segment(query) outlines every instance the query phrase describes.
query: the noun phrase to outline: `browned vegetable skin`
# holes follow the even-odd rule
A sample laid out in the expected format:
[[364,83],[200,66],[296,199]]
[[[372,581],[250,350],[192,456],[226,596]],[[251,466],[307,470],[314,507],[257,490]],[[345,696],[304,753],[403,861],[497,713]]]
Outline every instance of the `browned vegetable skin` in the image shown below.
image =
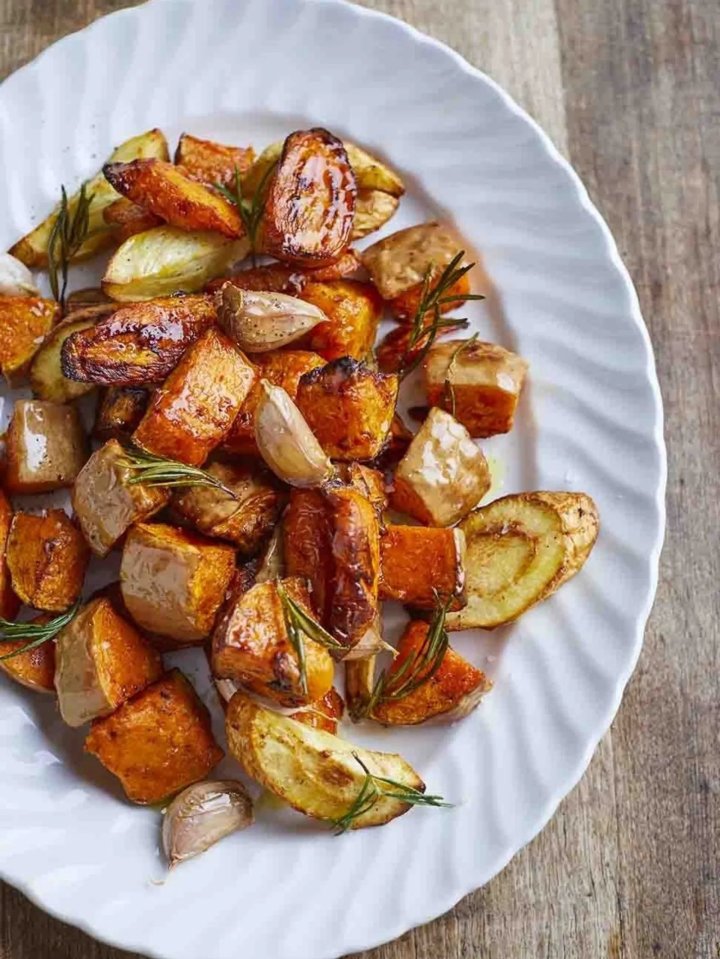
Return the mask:
[[62,368],[62,347],[66,339],[73,334],[94,327],[101,316],[114,312],[113,308],[108,309],[104,304],[71,314],[61,323],[52,330],[34,357],[29,370],[29,381],[34,394],[40,399],[60,403],[69,402],[86,394],[94,388],[93,384],[85,383],[70,379],[64,375]]
[[164,222],[161,218],[130,200],[124,197],[120,197],[103,211],[103,217],[106,224],[113,228],[114,237],[118,243],[122,243],[130,237],[154,228]]
[[346,279],[306,283],[298,295],[303,299],[322,310],[329,319],[314,328],[302,342],[305,347],[318,353],[328,361],[349,357],[363,361],[368,355],[374,344],[383,308],[382,300],[372,284]]
[[16,400],[13,415],[6,436],[7,461],[5,475],[5,486],[11,493],[41,493],[71,486],[87,459],[88,451],[87,443],[78,412],[75,407],[37,400]]
[[20,605],[20,601],[12,589],[11,575],[7,560],[7,545],[13,514],[12,506],[4,492],[0,488],[0,617],[9,620],[14,620]]
[[10,386],[16,387],[23,383],[33,358],[45,338],[60,319],[61,313],[60,306],[53,301],[34,296],[18,297],[0,296],[0,369]]
[[207,284],[207,292],[217,292],[227,281],[241,289],[284,293],[296,295],[309,283],[322,283],[346,278],[357,272],[361,267],[361,262],[356,250],[346,249],[338,258],[327,264],[319,267],[302,267],[276,262],[257,267],[244,269],[237,273],[228,276],[214,279]]
[[210,187],[214,187],[218,183],[226,187],[234,187],[236,171],[244,174],[251,166],[255,158],[255,153],[252,147],[238,147],[225,145],[199,138],[184,132],[180,137],[174,158],[175,164],[181,167],[186,174]]
[[[18,654],[0,662],[0,670],[24,687],[43,694],[55,694],[55,641],[51,640],[22,653],[16,653],[29,643],[27,639],[0,642],[0,655]],[[30,620],[31,625],[39,625],[52,618],[50,614],[43,613]]]
[[328,627],[333,599],[332,586],[333,574],[332,547],[333,529],[330,506],[323,494],[317,489],[293,489],[283,519],[283,538],[285,567],[288,575],[301,577],[310,583],[313,602],[323,624]]
[[345,704],[342,697],[333,687],[322,699],[311,703],[307,706],[291,714],[291,718],[300,723],[335,734],[339,723],[343,716],[345,708]]
[[62,510],[54,509],[39,515],[19,512],[13,516],[7,546],[7,563],[12,579],[13,590],[25,604],[41,610],[61,612],[71,607],[80,594],[89,557],[88,549],[79,530]]
[[109,387],[102,390],[98,404],[92,433],[93,437],[103,442],[112,439],[128,440],[141,421],[147,407],[149,391],[141,388],[119,387]]

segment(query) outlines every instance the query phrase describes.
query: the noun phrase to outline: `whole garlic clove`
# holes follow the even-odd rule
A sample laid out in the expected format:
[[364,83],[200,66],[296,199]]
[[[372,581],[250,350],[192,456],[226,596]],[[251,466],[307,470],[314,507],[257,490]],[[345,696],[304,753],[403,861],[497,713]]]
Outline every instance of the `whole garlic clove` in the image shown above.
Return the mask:
[[244,786],[239,781],[201,781],[188,787],[175,798],[166,811],[162,829],[163,847],[170,867],[201,854],[224,837],[252,825],[254,818],[252,801]]
[[297,407],[286,391],[264,379],[261,380],[262,394],[255,413],[255,437],[258,448],[267,465],[284,482],[297,487],[312,487],[321,485],[334,475],[332,464]]
[[262,353],[286,346],[300,338],[322,322],[326,322],[328,318],[318,307],[291,296],[277,293],[242,290],[227,282],[221,289],[217,299],[218,321],[224,330],[242,350],[251,353]]
[[0,295],[7,296],[39,296],[40,292],[28,267],[9,253],[0,253]]

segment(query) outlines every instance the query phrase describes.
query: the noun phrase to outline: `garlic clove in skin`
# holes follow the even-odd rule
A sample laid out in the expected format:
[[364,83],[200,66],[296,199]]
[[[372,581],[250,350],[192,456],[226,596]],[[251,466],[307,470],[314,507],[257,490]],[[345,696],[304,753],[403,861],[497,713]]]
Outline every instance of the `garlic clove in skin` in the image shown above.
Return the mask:
[[302,337],[320,323],[326,322],[328,318],[318,307],[292,296],[278,293],[241,290],[227,282],[221,289],[217,298],[218,322],[223,329],[243,351],[250,353],[268,352],[288,345]]
[[188,787],[177,796],[166,810],[162,830],[163,847],[170,867],[201,854],[226,836],[246,828],[254,822],[253,803],[244,786],[237,781],[220,780],[199,782]]
[[0,296],[39,296],[40,292],[28,267],[9,253],[0,253]]

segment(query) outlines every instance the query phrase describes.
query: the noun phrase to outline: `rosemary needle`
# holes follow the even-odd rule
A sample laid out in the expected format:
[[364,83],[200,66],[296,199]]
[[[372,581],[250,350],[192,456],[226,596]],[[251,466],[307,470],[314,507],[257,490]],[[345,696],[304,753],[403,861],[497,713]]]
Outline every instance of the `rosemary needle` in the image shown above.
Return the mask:
[[308,694],[305,642],[306,637],[330,649],[343,649],[343,645],[336,640],[288,594],[282,583],[278,579],[277,586],[277,592],[281,602],[286,629],[288,637],[297,655],[299,668],[301,689],[304,694]]
[[47,250],[49,279],[53,297],[64,309],[67,290],[69,264],[92,234],[90,230],[90,208],[95,194],[87,194],[87,184],[83,183],[78,194],[77,203],[72,211],[65,187],[61,187],[61,200],[48,242]]
[[79,599],[70,609],[46,623],[13,622],[0,617],[0,649],[2,643],[11,642],[27,639],[27,643],[21,647],[9,653],[0,655],[0,662],[6,661],[37,648],[52,639],[73,619],[80,605]]
[[218,489],[237,501],[237,493],[225,485],[208,471],[173,460],[157,456],[135,448],[126,448],[120,465],[134,473],[128,480],[129,485],[140,484],[152,487],[184,487],[203,486]]
[[264,173],[252,197],[245,197],[243,188],[241,174],[239,168],[235,165],[234,174],[234,191],[219,182],[215,184],[216,189],[231,203],[236,207],[243,223],[250,245],[253,266],[256,266],[257,242],[257,233],[264,211],[265,189],[270,176],[274,172],[276,164],[272,164]]

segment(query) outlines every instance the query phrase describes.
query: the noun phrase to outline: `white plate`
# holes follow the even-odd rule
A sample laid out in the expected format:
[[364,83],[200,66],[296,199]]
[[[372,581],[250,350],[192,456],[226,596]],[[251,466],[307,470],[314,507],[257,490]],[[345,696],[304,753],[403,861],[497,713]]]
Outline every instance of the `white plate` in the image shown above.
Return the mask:
[[297,815],[262,806],[259,824],[177,870],[165,884],[157,849],[158,813],[127,805],[110,776],[82,752],[81,735],[61,725],[53,705],[2,681],[0,704],[0,864],[1,874],[47,910],[113,944],[170,959],[323,959],[382,943],[438,915],[494,875],[539,831],[582,773],[613,716],[637,657],[654,591],[663,527],[664,455],[660,399],[651,350],[633,289],[608,231],[577,178],[541,131],[495,84],[446,48],[390,18],[332,0],[158,0],[114,14],[56,45],[0,88],[0,238],[5,248],[51,207],[60,187],[92,174],[116,142],[157,124],[173,139],[183,130],[260,147],[296,128],[319,123],[384,155],[408,177],[412,189],[391,229],[437,213],[451,216],[481,256],[495,293],[473,314],[483,335],[520,351],[531,363],[530,382],[512,435],[484,444],[497,463],[498,489],[574,489],[590,491],[599,504],[603,527],[598,546],[581,575],[509,630],[459,640],[462,650],[492,673],[497,687],[470,719],[449,730],[349,731],[363,742],[403,752],[419,767],[430,788],[458,804],[453,810],[417,809],[387,827],[338,838]]

